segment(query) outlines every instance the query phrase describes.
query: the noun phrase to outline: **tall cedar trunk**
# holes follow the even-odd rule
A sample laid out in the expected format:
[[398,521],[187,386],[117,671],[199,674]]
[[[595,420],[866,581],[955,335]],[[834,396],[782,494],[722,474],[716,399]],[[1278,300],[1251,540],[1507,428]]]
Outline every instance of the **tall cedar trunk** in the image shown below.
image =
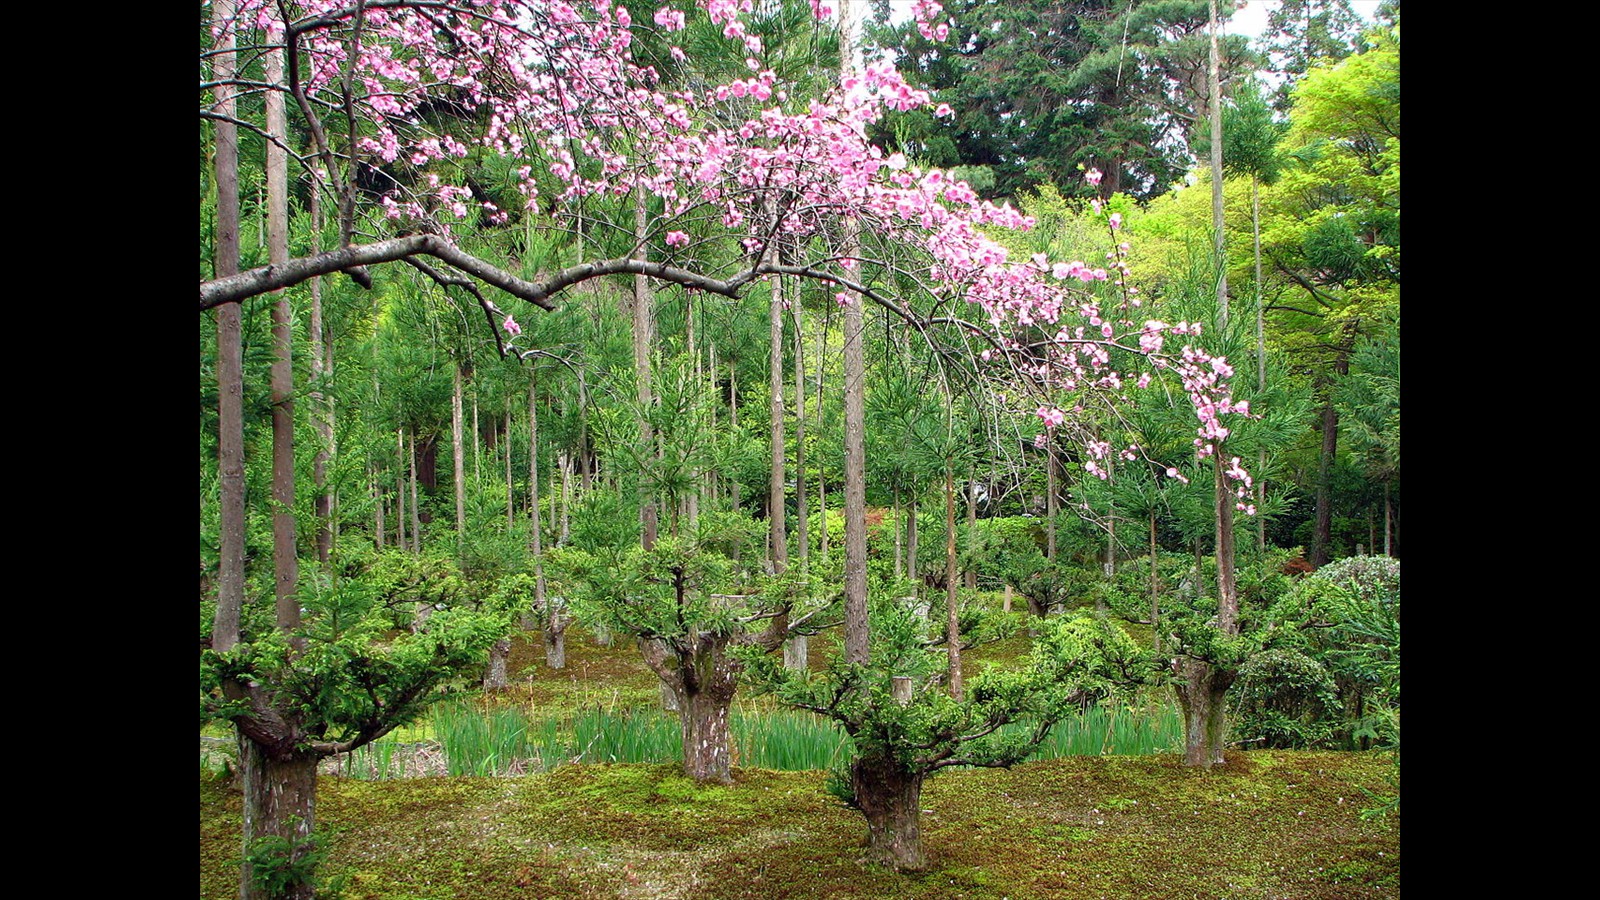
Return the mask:
[[[865,388],[863,298],[851,297],[844,310],[844,439],[845,443],[844,488],[845,541],[844,602],[845,662],[851,664],[867,665],[870,660],[867,596],[867,565],[865,507],[864,392]],[[864,68],[860,36],[863,23],[849,5],[841,10],[843,77],[859,75]],[[859,236],[854,219],[847,218],[845,226],[845,253],[854,254],[859,246]]]
[[845,405],[845,485],[844,490],[845,538],[844,595],[845,617],[845,659],[847,663],[866,665],[870,659],[867,607],[867,577],[865,503],[864,415],[864,327],[860,297],[852,297],[844,311]]
[[1185,727],[1185,765],[1208,768],[1224,763],[1224,751],[1227,737],[1226,694],[1236,676],[1235,672],[1216,667],[1205,661],[1184,657],[1178,664],[1180,679],[1174,685],[1184,715]]
[[410,503],[412,552],[420,554],[422,549],[420,505],[419,500],[419,463],[417,453],[415,429],[408,429],[409,446],[408,461],[410,469]]
[[958,701],[963,699],[964,691],[961,661],[961,646],[958,615],[957,564],[955,526],[955,494],[953,465],[947,463],[945,484],[946,530],[946,629],[949,689],[951,697]]
[[900,485],[897,479],[894,485],[893,492],[894,554],[893,571],[896,578],[902,577],[904,573],[903,555],[903,542],[904,524],[900,496]]
[[452,367],[451,426],[453,478],[454,484],[456,546],[459,554],[464,545],[465,533],[465,486],[463,402],[463,386],[462,365],[458,360]]
[[[257,838],[275,836],[294,841],[296,859],[312,848],[309,839],[315,823],[316,768],[319,757],[315,754],[292,751],[278,755],[245,738],[240,743],[250,745],[244,754],[243,767],[244,792],[243,811],[246,851]],[[250,863],[246,860],[240,895],[241,900],[312,900],[314,892],[312,884],[295,884],[284,892],[272,895],[253,886],[249,871]]]
[[1154,654],[1159,657],[1161,650],[1161,627],[1160,614],[1157,527],[1156,512],[1152,509],[1148,515],[1149,545],[1151,617]]
[[[300,603],[297,596],[298,568],[295,515],[294,396],[292,357],[292,312],[287,291],[278,291],[272,309],[273,360],[270,371],[272,443],[273,551],[277,628],[287,634],[293,634],[300,624]],[[266,146],[269,262],[280,266],[288,261],[287,153],[277,142],[269,141]],[[283,92],[270,90],[265,94],[268,132],[286,139],[288,134]],[[282,55],[271,51],[265,55],[265,80],[274,84],[282,82]],[[303,645],[303,639],[290,638],[295,647]]]
[[370,479],[370,492],[374,499],[374,513],[375,547],[380,550],[384,549],[386,536],[385,508],[387,504],[386,492],[377,477],[375,468],[373,469]]
[[[319,565],[326,569],[330,566],[333,541],[332,518],[332,495],[327,485],[327,462],[333,449],[334,413],[331,395],[324,394],[323,389],[331,371],[331,356],[327,351],[329,339],[326,333],[322,302],[321,279],[318,275],[310,280],[311,309],[310,314],[311,389],[310,396],[313,412],[313,424],[318,436],[318,445],[313,460],[314,513],[316,520],[316,551]],[[310,189],[311,249],[313,254],[320,252],[322,220],[319,190]],[[376,529],[381,548],[382,526],[381,517]]]
[[[654,404],[651,362],[655,326],[654,297],[647,277],[641,274],[634,278],[633,317],[633,347],[639,416],[641,459],[656,460],[655,442],[648,416]],[[647,227],[647,201],[643,189],[636,189],[634,193],[635,215],[634,236],[638,246],[633,258],[645,261],[649,256],[644,240]],[[641,499],[642,542],[645,549],[653,547],[658,535],[658,516],[655,497],[647,492]]]
[[408,477],[405,430],[402,425],[397,431],[397,455],[398,489],[396,493],[397,511],[396,519],[397,531],[397,546],[403,551],[408,549],[406,500]]
[[[507,488],[506,503],[508,526],[508,530],[514,530],[516,521],[515,496],[513,474],[513,448],[511,438],[512,421],[511,402],[508,394],[505,404],[505,422],[504,431],[506,484]],[[532,520],[535,527],[537,527],[537,513]]]
[[918,551],[918,521],[919,505],[917,495],[913,492],[907,504],[907,549],[906,576],[916,584],[918,581],[918,569],[917,565]]
[[851,780],[857,805],[868,825],[867,856],[869,861],[901,871],[921,871],[928,864],[920,843],[920,796],[925,775],[908,772],[890,756],[874,754],[857,758],[850,765]]
[[[1254,294],[1256,317],[1258,392],[1264,394],[1266,386],[1266,350],[1264,326],[1264,308],[1261,286],[1262,274],[1260,232],[1259,178],[1253,175],[1251,187],[1252,207],[1252,228],[1254,267]],[[1255,496],[1257,511],[1257,547],[1259,553],[1264,553],[1266,545],[1265,530],[1265,503],[1265,490],[1266,450],[1263,446],[1258,452],[1257,469],[1254,480]]]
[[[219,442],[219,497],[220,505],[218,593],[211,638],[212,647],[220,652],[232,649],[240,640],[240,618],[244,599],[245,523],[244,443],[243,433],[241,312],[239,303],[226,303],[216,309]],[[239,210],[236,126],[231,123],[237,109],[231,81],[235,71],[233,31],[228,29],[213,61],[214,109],[226,119],[213,121],[215,149],[214,166],[216,189],[214,276],[220,278],[238,273],[239,243]],[[213,11],[217,22],[231,20],[235,14],[235,0],[217,0]]]
[[[967,533],[967,544],[969,555],[972,551],[972,541],[976,539],[977,534],[976,517],[976,495],[975,462],[969,466],[967,477],[967,488],[965,492]],[[977,572],[970,568],[964,571],[964,583],[966,588],[970,590],[977,590]]]
[[[772,279],[769,306],[769,362],[770,470],[768,505],[771,560],[774,574],[782,574],[788,568],[788,554],[785,511],[786,497],[783,355],[783,302],[782,277],[774,275]],[[769,259],[776,262],[776,252],[769,250]]]
[[1337,451],[1337,431],[1338,417],[1332,399],[1332,388],[1330,384],[1327,389],[1329,399],[1325,402],[1321,417],[1321,439],[1315,499],[1315,513],[1310,562],[1315,567],[1326,565],[1331,559],[1331,474],[1332,464]]
[[1386,480],[1384,484],[1384,531],[1383,552],[1385,556],[1393,557],[1393,540],[1391,492],[1390,482]]
[[795,444],[796,466],[795,472],[797,512],[797,533],[798,553],[803,567],[809,561],[809,515],[806,478],[805,437],[804,345],[801,334],[802,308],[797,302],[793,307],[795,338],[794,351],[795,401]]
[[1214,494],[1216,527],[1215,544],[1219,627],[1227,634],[1238,634],[1238,601],[1235,570],[1235,539],[1233,521],[1235,499],[1228,486],[1223,467],[1221,442],[1214,457]]
[[[685,318],[685,334],[686,348],[693,362],[693,382],[697,396],[702,396],[704,382],[699,349],[696,337],[696,310],[695,297],[692,292],[686,299]],[[696,471],[691,479],[689,487],[683,500],[683,512],[686,520],[688,533],[692,535],[698,532],[700,500],[703,482],[700,471]],[[705,433],[716,434],[714,419]]]
[[[829,557],[830,542],[826,498],[826,477],[819,464],[818,490],[819,530],[819,551],[825,566]],[[827,345],[827,339],[831,318],[831,311],[824,317],[823,330],[819,343],[816,407],[819,415],[819,422],[824,410],[825,358],[824,352]]]
[[1052,445],[1047,444],[1045,450],[1047,458],[1046,525],[1047,546],[1046,551],[1046,560],[1054,564],[1057,548],[1056,522],[1058,511],[1057,464],[1056,454]]

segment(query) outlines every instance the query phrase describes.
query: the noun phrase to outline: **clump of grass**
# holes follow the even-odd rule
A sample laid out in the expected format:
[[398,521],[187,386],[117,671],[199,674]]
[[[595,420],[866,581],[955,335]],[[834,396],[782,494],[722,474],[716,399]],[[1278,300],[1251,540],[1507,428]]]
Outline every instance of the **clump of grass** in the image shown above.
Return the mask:
[[1069,756],[1147,755],[1180,751],[1183,746],[1183,726],[1180,711],[1173,704],[1154,704],[1147,706],[1128,706],[1111,703],[1091,707],[1080,716],[1066,719],[1055,726],[1029,759],[1051,759]]

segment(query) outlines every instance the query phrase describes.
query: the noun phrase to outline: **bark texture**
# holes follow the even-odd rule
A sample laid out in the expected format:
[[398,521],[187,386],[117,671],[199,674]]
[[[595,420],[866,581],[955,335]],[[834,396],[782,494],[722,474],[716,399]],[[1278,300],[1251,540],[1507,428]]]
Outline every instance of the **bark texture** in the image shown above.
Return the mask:
[[849,766],[856,804],[868,823],[867,855],[868,861],[902,871],[920,871],[928,866],[920,841],[920,796],[925,776],[907,772],[890,757],[875,754],[859,757]]

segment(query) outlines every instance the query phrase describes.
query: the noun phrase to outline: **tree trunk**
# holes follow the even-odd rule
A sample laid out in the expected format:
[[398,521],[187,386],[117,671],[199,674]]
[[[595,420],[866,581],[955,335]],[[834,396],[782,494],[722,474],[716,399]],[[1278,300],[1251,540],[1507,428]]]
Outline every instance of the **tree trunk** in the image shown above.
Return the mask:
[[397,459],[398,479],[397,502],[397,545],[401,551],[408,550],[406,497],[408,486],[408,472],[405,429],[402,425],[397,431]]
[[[769,329],[770,345],[769,362],[770,470],[768,503],[770,556],[774,574],[781,574],[788,568],[788,555],[785,513],[786,497],[783,355],[783,300],[782,277],[774,275],[772,279],[769,306]],[[775,259],[776,254],[769,249],[769,259]]]
[[794,351],[794,368],[796,397],[795,408],[796,501],[798,554],[803,567],[809,562],[809,515],[806,479],[805,436],[805,402],[803,353],[804,347],[801,331],[802,307],[797,302],[793,307],[795,336]]
[[[1252,226],[1254,269],[1254,287],[1256,319],[1258,391],[1264,394],[1266,386],[1266,349],[1264,329],[1264,308],[1261,285],[1262,275],[1260,233],[1259,177],[1252,175]],[[1263,446],[1258,452],[1257,469],[1255,476],[1255,495],[1257,510],[1257,535],[1258,553],[1265,554],[1265,492],[1266,450]]]
[[867,601],[867,560],[865,506],[864,403],[865,376],[864,355],[864,325],[860,297],[852,297],[845,308],[844,319],[845,406],[844,413],[845,463],[845,534],[844,605],[845,659],[848,664],[867,665],[870,659]]
[[[728,686],[725,690],[711,686],[692,694],[680,690],[678,697],[685,758],[685,775],[699,782],[731,783],[731,751],[730,710],[733,693],[731,673],[727,678]],[[731,666],[731,661],[719,660],[718,666]]]
[[1224,762],[1224,753],[1228,732],[1226,713],[1226,693],[1236,677],[1236,672],[1223,670],[1205,661],[1184,657],[1178,665],[1181,680],[1173,684],[1184,714],[1185,732],[1185,765],[1209,769]]
[[1338,415],[1331,398],[1332,390],[1331,383],[1328,387],[1329,398],[1323,407],[1321,419],[1321,440],[1316,490],[1314,528],[1309,562],[1315,567],[1326,565],[1331,559],[1331,469],[1337,450],[1337,431]]
[[458,360],[452,367],[452,395],[451,399],[452,457],[454,486],[456,543],[458,554],[464,546],[465,532],[465,475],[463,429],[463,384],[461,364]]
[[[967,543],[968,553],[972,553],[973,541],[977,538],[976,513],[976,495],[975,462],[969,468],[967,481],[966,500],[966,520],[968,532]],[[970,590],[977,590],[977,572],[969,568],[964,573],[964,585]]]
[[[275,836],[293,841],[296,860],[312,848],[309,839],[315,824],[316,769],[318,758],[315,754],[292,751],[285,755],[276,755],[247,738],[241,738],[244,790],[243,834],[246,851],[261,837]],[[313,884],[293,884],[287,891],[273,895],[255,887],[250,876],[250,863],[247,859],[241,886],[240,900],[313,900]]]
[[[213,648],[219,651],[231,650],[239,641],[245,577],[245,505],[241,314],[239,302],[219,305],[216,316],[219,438],[219,496],[220,506],[218,596],[211,637]],[[214,276],[220,278],[238,273],[239,245],[239,207],[237,161],[237,129],[230,121],[212,121],[215,139],[214,169],[217,192],[215,230]],[[230,120],[237,114],[232,81],[236,67],[233,32],[228,29],[213,63],[213,75],[218,85],[214,90],[214,109]],[[214,9],[215,22],[231,20],[235,14],[235,0],[218,0]]]
[[[326,352],[329,343],[326,333],[322,302],[321,277],[317,276],[310,280],[311,303],[309,344],[311,355],[311,400],[313,412],[313,424],[318,436],[318,446],[313,461],[314,514],[317,522],[316,549],[319,564],[326,570],[330,565],[333,540],[332,519],[332,496],[327,485],[327,462],[333,449],[334,413],[331,396],[322,391],[331,370],[331,354]],[[321,251],[322,216],[319,191],[314,185],[310,191],[311,237],[311,250],[313,254]],[[377,531],[380,548],[382,539],[382,525],[380,520]]]
[[1057,484],[1057,458],[1052,445],[1047,444],[1045,450],[1047,457],[1046,531],[1047,539],[1046,560],[1053,564],[1056,558],[1057,546],[1056,521],[1059,507]]
[[920,844],[920,797],[924,776],[907,772],[891,758],[868,756],[858,758],[851,763],[850,772],[856,803],[868,824],[867,857],[869,861],[901,871],[919,871],[926,868],[927,861]]
[[949,692],[952,698],[959,702],[963,699],[964,693],[961,659],[961,646],[958,616],[957,563],[955,527],[955,495],[953,466],[947,463],[945,488],[946,510],[946,608],[947,617],[946,628]]
[[[297,593],[298,579],[297,533],[295,516],[294,387],[292,360],[292,312],[287,291],[278,291],[272,309],[273,360],[270,370],[272,445],[273,549],[277,628],[290,635],[298,629],[301,616]],[[269,259],[274,266],[288,262],[288,214],[287,153],[278,143],[269,141],[266,146]],[[288,133],[283,91],[266,91],[267,128],[271,134],[287,139]],[[268,83],[282,83],[284,62],[280,52],[266,52],[264,75]],[[304,639],[291,638],[291,643],[298,648]]]
[[507,686],[507,663],[512,644],[509,636],[496,641],[490,648],[488,666],[484,682],[484,690],[490,692],[504,690]]
[[1228,486],[1224,468],[1222,443],[1218,442],[1214,459],[1215,542],[1219,627],[1227,634],[1237,634],[1238,604],[1235,570],[1235,539],[1233,521],[1235,498]]
[[420,504],[418,498],[418,489],[419,475],[415,433],[412,429],[409,435],[409,448],[408,461],[410,466],[411,522],[412,552],[420,554],[422,549],[421,532]]
[[[633,324],[633,350],[639,411],[640,449],[642,459],[656,460],[653,434],[648,415],[654,403],[651,363],[655,324],[654,297],[647,277],[641,274],[634,277]],[[654,546],[658,532],[658,516],[655,497],[647,492],[641,499],[642,545],[647,550]],[[635,237],[638,247],[633,257],[643,261],[649,257],[644,240],[647,227],[647,202],[643,188],[634,190]]]
[[1151,621],[1153,637],[1153,653],[1159,657],[1161,650],[1161,632],[1159,595],[1160,589],[1158,566],[1157,519],[1153,508],[1148,514],[1150,581]]
[[566,663],[565,642],[565,634],[571,620],[566,612],[566,600],[560,597],[544,598],[545,624],[543,639],[547,664],[551,669],[558,670],[565,668]]

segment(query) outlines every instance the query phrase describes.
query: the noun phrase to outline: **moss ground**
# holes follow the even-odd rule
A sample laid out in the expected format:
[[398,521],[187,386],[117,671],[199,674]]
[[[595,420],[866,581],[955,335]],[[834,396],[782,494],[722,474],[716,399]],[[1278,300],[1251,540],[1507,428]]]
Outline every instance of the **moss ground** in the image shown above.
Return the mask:
[[[324,777],[319,788],[319,825],[333,838],[328,872],[346,877],[345,898],[708,898],[1255,898],[1281,900],[1354,900],[1399,897],[1399,820],[1363,821],[1364,790],[1381,790],[1388,761],[1377,755],[1279,751],[1230,754],[1227,766],[1209,773],[1185,769],[1177,756],[1071,758],[1030,763],[1012,769],[947,772],[931,780],[924,795],[924,842],[932,867],[925,874],[897,875],[860,862],[864,822],[825,793],[822,774],[739,769],[734,786],[698,787],[671,765],[574,765],[523,778],[430,778],[377,782]],[[241,797],[224,779],[201,776],[201,898],[235,897]]]

